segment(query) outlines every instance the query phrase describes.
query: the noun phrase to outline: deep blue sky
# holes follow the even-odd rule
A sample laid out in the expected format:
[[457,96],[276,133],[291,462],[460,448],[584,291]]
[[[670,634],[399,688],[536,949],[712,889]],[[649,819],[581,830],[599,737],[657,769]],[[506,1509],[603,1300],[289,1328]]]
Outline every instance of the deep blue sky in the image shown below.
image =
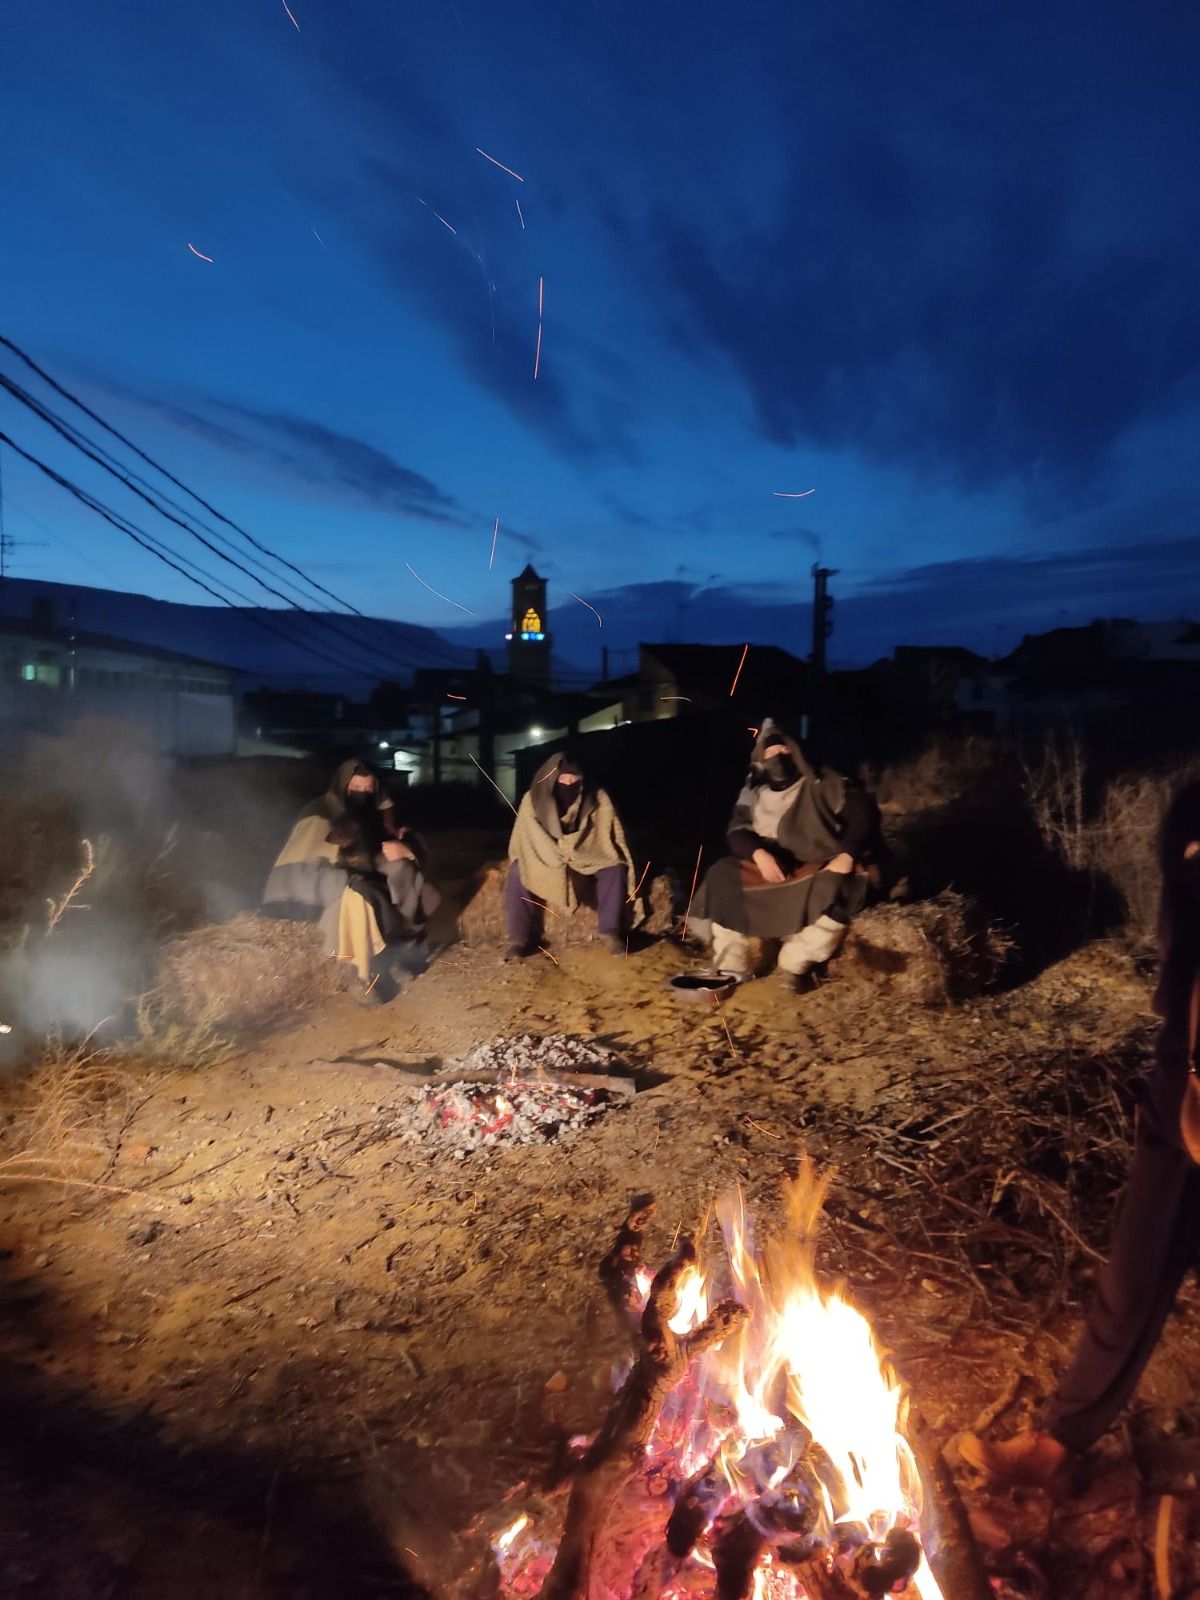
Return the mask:
[[[561,604],[572,590],[600,606],[614,647],[654,635],[773,639],[805,648],[807,573],[816,555],[839,570],[835,658],[864,659],[897,642],[939,639],[1007,649],[1023,631],[1110,613],[1165,617],[1196,609],[1198,532],[1200,12],[1190,4],[819,4],[593,0],[485,5],[472,0],[290,0],[296,28],[281,1],[9,0],[0,41],[0,326],[233,515],[365,610],[446,629],[471,620],[420,587],[403,563],[483,619],[504,613],[508,578],[532,558]],[[47,546],[16,551],[17,571],[192,600],[204,598],[4,452],[7,531]],[[3,395],[0,425],[87,485],[103,482]],[[533,380],[540,275],[545,285],[540,371]],[[521,184],[475,153],[478,145],[525,177]],[[494,572],[487,566],[495,515],[502,529]],[[596,620],[577,607],[580,641]]]

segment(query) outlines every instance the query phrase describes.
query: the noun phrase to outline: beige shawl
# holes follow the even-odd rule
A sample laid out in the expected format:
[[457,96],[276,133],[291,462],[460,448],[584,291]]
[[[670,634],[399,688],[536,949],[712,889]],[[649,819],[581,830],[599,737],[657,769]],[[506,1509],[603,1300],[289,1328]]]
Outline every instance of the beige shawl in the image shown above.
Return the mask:
[[[621,821],[606,790],[579,785],[583,792],[561,820],[553,796],[554,779],[562,758],[557,754],[542,766],[520,804],[508,849],[509,859],[517,863],[524,888],[559,912],[573,913],[580,904],[571,873],[590,876],[609,866],[625,866],[634,927],[645,918],[644,905],[634,899],[637,874]],[[574,831],[564,832],[563,823],[576,824]]]

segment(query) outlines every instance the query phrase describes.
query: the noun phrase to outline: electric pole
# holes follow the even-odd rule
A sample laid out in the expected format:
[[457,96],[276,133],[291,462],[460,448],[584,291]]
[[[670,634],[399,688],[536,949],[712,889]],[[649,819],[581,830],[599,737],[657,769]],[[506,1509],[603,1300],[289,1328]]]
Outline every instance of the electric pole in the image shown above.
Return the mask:
[[836,569],[829,569],[814,563],[812,570],[814,585],[811,664],[814,678],[818,683],[824,679],[827,669],[827,642],[833,630],[831,613],[834,602],[828,591],[828,580],[837,574]]

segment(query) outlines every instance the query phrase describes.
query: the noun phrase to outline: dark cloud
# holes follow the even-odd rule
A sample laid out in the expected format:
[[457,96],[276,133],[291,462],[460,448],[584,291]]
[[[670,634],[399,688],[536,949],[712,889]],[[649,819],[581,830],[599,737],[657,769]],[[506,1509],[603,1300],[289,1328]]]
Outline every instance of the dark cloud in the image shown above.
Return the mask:
[[808,527],[789,527],[772,530],[766,536],[770,539],[777,541],[802,544],[816,556],[821,555],[821,536]]
[[157,401],[154,408],[174,423],[225,449],[268,462],[316,484],[357,496],[377,508],[430,522],[466,526],[467,520],[454,498],[421,473],[404,466],[371,443],[308,419],[278,412],[266,412],[210,398],[197,409]]
[[[1107,35],[1081,60],[1077,40],[1052,19],[988,28],[965,50],[961,23],[926,20],[915,54],[910,15],[850,7],[856,26],[805,41],[812,95],[797,93],[779,109],[779,194],[743,227],[716,229],[683,205],[657,204],[646,276],[665,287],[664,310],[677,343],[695,355],[720,357],[746,384],[765,435],[776,443],[856,448],[876,459],[978,485],[1017,475],[1075,480],[1095,470],[1130,427],[1180,406],[1200,371],[1200,300],[1194,288],[1200,217],[1178,184],[1187,159],[1165,95],[1161,110],[1115,57],[1116,38]],[[823,96],[818,66],[842,85],[852,71],[861,92]],[[1197,30],[1184,24],[1174,47],[1195,62]],[[1105,130],[1098,106],[1124,83]]]

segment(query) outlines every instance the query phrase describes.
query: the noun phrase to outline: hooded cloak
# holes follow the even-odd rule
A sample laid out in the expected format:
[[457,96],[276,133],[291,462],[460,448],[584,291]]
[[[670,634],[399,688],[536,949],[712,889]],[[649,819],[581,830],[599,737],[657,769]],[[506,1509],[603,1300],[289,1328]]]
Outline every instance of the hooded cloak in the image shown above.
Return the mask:
[[[732,854],[716,863],[704,877],[690,921],[712,921],[741,934],[766,939],[785,939],[825,915],[847,923],[864,906],[868,890],[868,874],[857,865],[869,848],[878,817],[871,798],[835,771],[814,768],[797,741],[766,719],[753,749],[750,768],[730,818],[727,837]],[[772,782],[765,751],[774,745],[784,745],[797,777],[780,789]],[[751,858],[757,848],[767,848],[785,872],[785,883],[767,884]],[[844,852],[854,856],[857,866],[850,875],[826,871],[823,864]]]
[[364,982],[370,978],[372,958],[381,954],[409,912],[416,923],[436,907],[437,893],[424,880],[426,853],[415,836],[406,833],[404,841],[415,855],[413,905],[397,909],[388,902],[388,884],[375,869],[382,842],[397,836],[392,799],[375,788],[370,806],[351,806],[346,797],[351,777],[373,773],[368,763],[352,758],[338,766],[325,793],[303,808],[273,866],[261,899],[267,914],[291,920],[319,921],[330,954],[353,965]]
[[542,765],[520,803],[509,844],[508,858],[516,863],[526,891],[560,913],[573,914],[580,902],[574,876],[591,876],[605,868],[620,865],[626,869],[629,896],[633,906],[633,925],[644,919],[644,906],[633,901],[636,879],[634,863],[619,816],[607,792],[581,777],[577,796],[561,810],[554,790],[559,769],[580,770],[566,753],[559,752]]

